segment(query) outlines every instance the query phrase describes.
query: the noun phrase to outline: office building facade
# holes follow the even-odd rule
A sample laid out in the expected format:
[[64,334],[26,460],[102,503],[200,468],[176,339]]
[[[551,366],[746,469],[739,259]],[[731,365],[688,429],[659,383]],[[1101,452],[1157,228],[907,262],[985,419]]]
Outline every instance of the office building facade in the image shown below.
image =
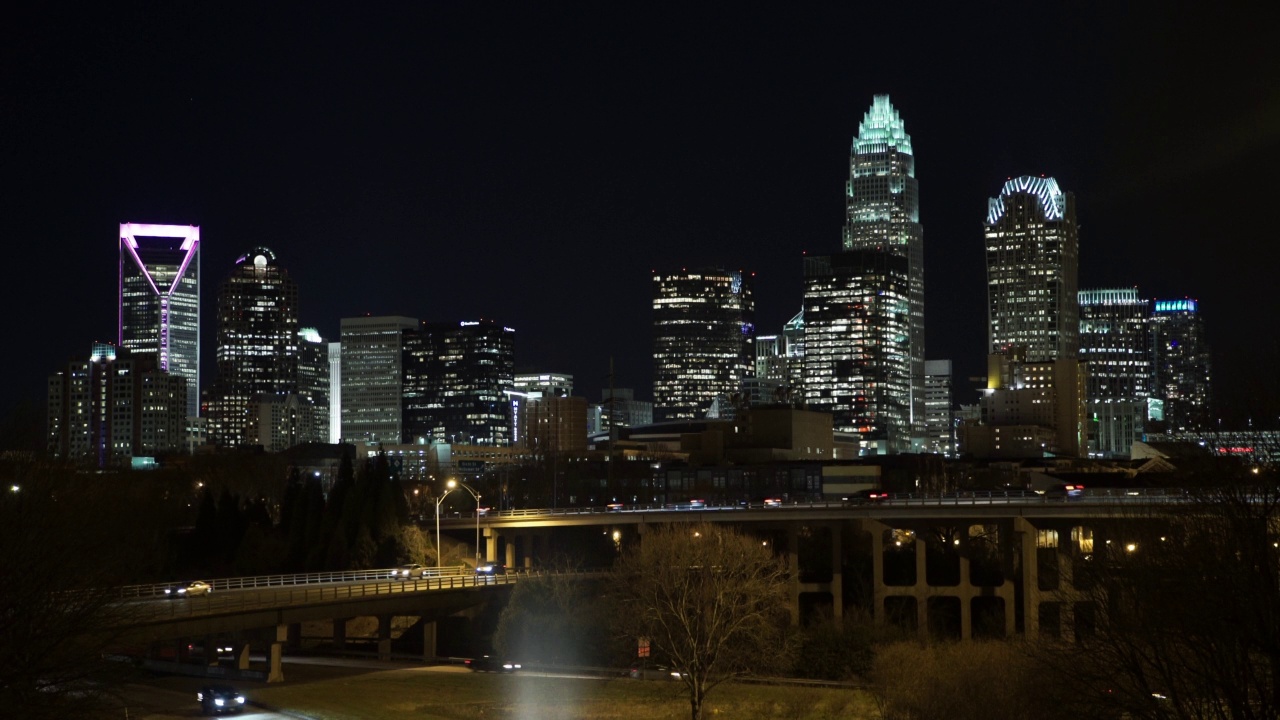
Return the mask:
[[[919,196],[911,137],[905,131],[905,124],[887,95],[876,95],[852,142],[846,191],[846,223],[844,229],[843,246],[846,251],[887,252],[906,261],[908,314],[905,352],[909,375],[905,391],[908,429],[907,435],[918,440],[924,432],[925,333],[923,233],[919,215]],[[910,448],[912,443],[903,444],[894,440],[894,446]]]
[[200,369],[200,231],[198,226],[122,223],[119,234],[119,300],[118,345],[136,355],[154,355],[158,369],[185,378],[187,390],[187,414],[192,417],[199,415]]
[[1197,299],[1155,299],[1150,322],[1150,334],[1152,369],[1151,383],[1152,405],[1151,419],[1167,432],[1199,432],[1212,430],[1211,356],[1204,320]]
[[298,288],[272,252],[266,247],[256,247],[237,259],[234,269],[219,288],[218,301],[217,379],[207,394],[206,406],[210,441],[218,447],[235,447],[248,444],[249,429],[254,420],[251,415],[252,406],[260,395],[285,395],[298,393],[299,347]]
[[1026,362],[1038,362],[1077,357],[1079,342],[1078,294],[1078,241],[1074,195],[1062,192],[1054,178],[1023,176],[1006,181],[997,197],[989,199],[985,228],[988,305],[989,353],[1004,353],[1015,347],[1024,347]]
[[950,360],[928,360],[925,365],[925,394],[926,416],[923,451],[929,453],[951,456],[955,453],[955,422],[952,363]]
[[704,418],[714,399],[738,393],[742,379],[754,373],[755,311],[752,276],[741,272],[712,269],[671,273],[658,273],[653,276],[654,349],[654,408],[658,421]]
[[865,454],[893,454],[911,451],[914,442],[913,413],[910,296],[910,264],[905,256],[883,250],[855,250],[834,255],[805,258],[804,351],[804,397],[807,408],[832,413],[835,433],[858,433]]
[[404,332],[416,330],[418,323],[417,319],[399,316],[368,316],[353,318],[345,318],[340,321],[340,434],[343,442],[361,445],[395,444],[401,443],[403,421],[403,376],[402,365]]
[[183,451],[186,439],[187,390],[185,377],[159,370],[156,356],[151,353],[135,353],[108,343],[95,343],[87,361],[71,361],[64,369],[49,378],[47,401],[48,417],[47,436],[49,453],[55,459],[85,466],[103,468],[130,465],[133,459]]
[[305,424],[308,430],[303,436],[302,442],[330,442],[330,361],[329,354],[332,343],[325,341],[316,328],[302,328],[298,334],[298,394],[302,400],[301,407],[309,416]]
[[1080,334],[1079,359],[1087,365],[1086,400],[1089,423],[1089,456],[1101,458],[1129,458],[1133,443],[1142,439],[1147,415],[1151,369],[1149,339],[1150,301],[1140,297],[1137,288],[1108,288],[1079,290]]
[[404,332],[403,360],[403,443],[440,442],[487,446],[509,446],[512,440],[511,406],[508,394],[514,387],[515,331],[489,319],[451,323],[425,323],[415,330]]

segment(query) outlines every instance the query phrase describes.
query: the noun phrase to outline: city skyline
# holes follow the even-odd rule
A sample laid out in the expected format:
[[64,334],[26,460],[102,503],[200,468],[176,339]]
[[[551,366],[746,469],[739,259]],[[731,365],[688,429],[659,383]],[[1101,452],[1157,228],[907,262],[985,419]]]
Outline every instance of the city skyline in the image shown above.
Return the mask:
[[[76,282],[49,301],[57,322],[18,316],[13,329],[31,349],[15,359],[5,409],[24,399],[42,406],[35,382],[114,333],[105,237],[123,222],[200,225],[202,263],[220,273],[245,246],[266,245],[286,256],[300,292],[301,323],[337,340],[339,319],[364,315],[493,318],[518,330],[517,366],[573,374],[585,397],[597,397],[614,357],[618,387],[651,388],[649,272],[662,268],[718,266],[756,272],[757,332],[777,335],[802,303],[803,255],[827,254],[841,238],[849,142],[874,95],[887,93],[910,126],[921,180],[920,223],[927,228],[927,359],[953,360],[956,403],[975,400],[968,378],[982,373],[986,345],[981,218],[994,187],[1023,174],[1052,176],[1078,196],[1082,287],[1140,287],[1147,297],[1201,299],[1227,425],[1277,423],[1277,381],[1264,371],[1280,356],[1275,338],[1257,336],[1246,316],[1280,313],[1261,263],[1239,263],[1266,235],[1260,220],[1229,208],[1267,206],[1267,168],[1280,158],[1280,95],[1265,82],[1275,62],[1240,38],[1231,21],[1081,9],[1069,16],[1042,8],[1015,19],[999,13],[909,14],[919,54],[884,62],[895,42],[865,36],[853,47],[841,32],[853,10],[779,17],[690,15],[671,28],[657,15],[618,29],[613,16],[521,8],[499,18],[464,9],[390,9],[379,13],[313,13],[293,32],[299,13],[271,8],[242,15],[176,7],[127,19],[103,9],[54,16],[33,9],[16,23],[33,31],[4,53],[15,73],[4,84],[14,148],[4,200],[14,235],[67,249],[61,271]],[[12,298],[40,296],[35,273],[16,284]],[[202,329],[207,387],[214,337],[207,321]],[[899,21],[886,9],[857,18],[863,25]],[[204,283],[202,316],[213,318],[213,288]]]

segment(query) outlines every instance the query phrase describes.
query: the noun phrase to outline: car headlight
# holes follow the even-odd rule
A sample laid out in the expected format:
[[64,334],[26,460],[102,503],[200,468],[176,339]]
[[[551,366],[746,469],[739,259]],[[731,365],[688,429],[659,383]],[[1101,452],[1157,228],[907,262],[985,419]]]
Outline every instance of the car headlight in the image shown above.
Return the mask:
[[197,700],[202,702],[203,698],[203,693],[198,691],[197,696]]
[[219,707],[223,706],[225,701],[221,698],[215,698],[214,702],[216,706],[220,706]]
[[235,699],[237,703],[242,704],[245,702],[245,698],[242,696],[237,696]]

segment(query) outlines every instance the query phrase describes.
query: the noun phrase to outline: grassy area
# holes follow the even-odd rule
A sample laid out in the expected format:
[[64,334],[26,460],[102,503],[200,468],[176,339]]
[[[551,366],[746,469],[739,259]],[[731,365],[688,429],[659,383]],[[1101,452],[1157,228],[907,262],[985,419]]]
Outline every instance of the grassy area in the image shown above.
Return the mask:
[[[606,681],[437,671],[418,668],[375,672],[310,682],[287,683],[258,688],[252,693],[255,700],[318,720],[355,720],[367,718],[414,718],[418,720],[517,720],[548,718],[594,720],[675,720],[689,717],[689,707],[682,683],[620,679]],[[713,690],[704,714],[707,718],[816,720],[838,718],[871,720],[877,716],[869,693],[854,690],[726,684]]]

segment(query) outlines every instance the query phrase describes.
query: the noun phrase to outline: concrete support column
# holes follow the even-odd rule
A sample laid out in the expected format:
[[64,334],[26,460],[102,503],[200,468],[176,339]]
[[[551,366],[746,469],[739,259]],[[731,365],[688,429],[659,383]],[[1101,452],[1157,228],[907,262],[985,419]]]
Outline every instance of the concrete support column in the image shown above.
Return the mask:
[[873,520],[866,520],[861,527],[870,534],[871,542],[872,564],[873,576],[872,581],[873,595],[872,602],[873,621],[878,627],[886,624],[886,616],[885,599],[887,595],[884,579],[884,532],[888,529],[884,524]]
[[830,525],[832,558],[830,591],[833,605],[833,619],[837,628],[843,627],[843,584],[842,567],[843,553],[842,524],[837,522]]
[[962,541],[961,552],[958,559],[959,563],[960,582],[958,586],[960,605],[960,640],[968,640],[972,638],[972,603],[976,593],[970,581],[970,560],[964,554],[967,550],[967,538]]
[[238,670],[243,671],[250,669],[250,656],[251,644],[245,641],[239,640],[234,646],[236,649],[236,664]]
[[347,623],[350,618],[334,618],[332,622],[332,643],[335,649],[342,650],[346,648],[346,629]]
[[789,579],[789,584],[791,623],[794,627],[799,624],[800,616],[799,600],[800,590],[800,584],[798,554],[799,525],[795,523],[789,523],[787,527],[787,564]]
[[1025,518],[1014,518],[1014,534],[1020,543],[1021,567],[1021,576],[1019,580],[1022,587],[1022,602],[1024,622],[1024,636],[1028,639],[1037,639],[1039,635],[1039,606],[1040,594],[1038,586],[1038,560],[1036,550],[1036,529]]
[[515,536],[505,536],[505,554],[504,563],[509,568],[516,568],[516,540]]
[[916,581],[914,587],[914,593],[917,603],[917,628],[919,638],[924,641],[929,640],[928,611],[928,602],[927,565],[926,561],[927,555],[926,543],[916,533],[914,544],[915,553]]
[[484,556],[483,560],[491,562],[498,562],[498,534],[491,528],[483,528],[485,546],[484,547]]
[[433,621],[428,623],[423,617],[422,625],[423,635],[423,661],[432,661],[438,656],[437,641],[437,623]]
[[276,625],[276,636],[270,647],[268,683],[283,682],[284,678],[282,670],[282,657],[284,645],[288,641],[289,625],[285,624]]
[[377,615],[378,623],[378,660],[387,661],[391,659],[391,627],[392,615]]

